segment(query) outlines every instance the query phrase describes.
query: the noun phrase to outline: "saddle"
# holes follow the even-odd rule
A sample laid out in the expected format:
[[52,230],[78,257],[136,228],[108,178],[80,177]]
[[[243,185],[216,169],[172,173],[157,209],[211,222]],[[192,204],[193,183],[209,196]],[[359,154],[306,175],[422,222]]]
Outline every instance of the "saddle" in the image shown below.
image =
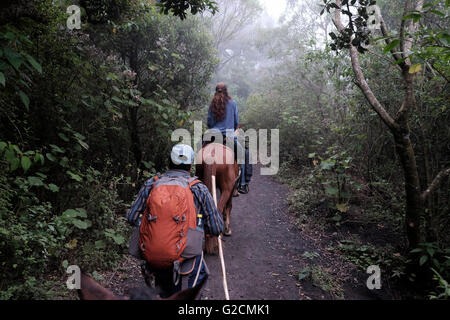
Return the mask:
[[[202,149],[209,145],[209,144],[216,143],[224,145],[225,147],[229,147],[227,145],[227,136],[222,134],[222,139],[219,141],[214,141],[216,140],[215,138],[217,137],[213,136],[211,139],[211,141],[206,141],[203,139],[204,137],[204,135],[202,136]],[[241,178],[241,174],[242,172],[240,166],[239,167],[239,172],[237,177],[236,178],[235,183],[235,187],[236,189],[239,185],[240,180]],[[234,159],[237,163],[237,146],[235,142],[233,145],[233,151]]]
[[[211,141],[204,141],[203,137],[205,136],[203,134],[202,138],[202,148],[204,148],[210,144],[216,143],[226,146],[224,147],[228,147],[227,144],[227,136],[222,134],[222,139],[218,140],[220,141],[215,141],[217,137],[213,136],[211,137]],[[234,159],[237,163],[237,146],[234,142],[233,144],[233,149]]]

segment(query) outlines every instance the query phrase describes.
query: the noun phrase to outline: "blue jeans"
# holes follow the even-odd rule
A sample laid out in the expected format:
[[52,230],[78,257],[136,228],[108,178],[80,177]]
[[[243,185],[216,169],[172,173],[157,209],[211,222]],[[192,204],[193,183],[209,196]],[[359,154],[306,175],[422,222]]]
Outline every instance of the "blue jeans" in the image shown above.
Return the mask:
[[[241,170],[241,178],[240,185],[242,186],[247,184],[245,177],[246,157],[245,158],[246,152],[246,150],[238,140],[237,136],[233,136],[233,150],[235,155],[235,159],[238,163],[239,166]],[[226,136],[227,141],[230,145],[231,144],[229,141],[231,138],[231,136]]]

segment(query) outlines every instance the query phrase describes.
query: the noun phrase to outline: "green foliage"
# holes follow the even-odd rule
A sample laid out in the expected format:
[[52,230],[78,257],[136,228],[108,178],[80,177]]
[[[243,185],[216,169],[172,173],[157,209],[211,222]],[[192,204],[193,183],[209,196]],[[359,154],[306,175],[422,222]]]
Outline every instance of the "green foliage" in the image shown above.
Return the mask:
[[351,176],[349,172],[351,168],[352,157],[348,156],[347,152],[337,152],[336,147],[330,147],[326,153],[327,158],[323,158],[313,153],[308,156],[312,160],[315,167],[314,176],[321,185],[325,196],[331,199],[336,209],[342,213],[346,213],[348,209],[347,205],[351,197],[349,186],[351,184],[355,185],[355,183],[351,181]]
[[445,300],[449,299],[450,295],[450,286],[447,280],[444,279],[436,270],[432,269],[434,273],[433,281],[434,280],[438,282],[437,288],[440,292],[438,293],[432,292],[429,297],[432,300],[445,299]]
[[158,5],[161,9],[161,13],[167,14],[171,13],[176,16],[179,16],[182,20],[186,18],[186,12],[189,8],[192,15],[196,15],[194,14],[200,13],[206,10],[210,10],[214,14],[218,10],[217,5],[215,1],[205,0],[188,0],[190,1],[182,0],[163,0],[159,1]]
[[[412,255],[412,259],[422,270],[426,270],[430,278],[429,280],[435,282],[436,286],[435,290],[431,291],[429,294],[429,299],[448,299],[450,294],[448,282],[450,278],[450,249],[448,248],[443,249],[436,243],[429,242],[431,243],[421,243],[419,248],[414,249],[410,252]],[[411,277],[411,281],[415,281],[415,276],[414,273]]]
[[[378,1],[370,0],[342,0],[342,14],[346,15],[349,21],[342,33],[336,34],[332,32],[330,35],[334,42],[330,45],[333,50],[340,50],[346,48],[350,48],[350,43],[356,47],[361,54],[367,52],[367,47],[370,43],[370,29],[368,28],[369,16],[370,16],[369,7],[376,4]],[[333,0],[324,0],[323,10],[321,12],[322,15],[326,10],[329,13],[331,9],[339,9],[338,5]]]
[[[382,225],[398,232],[398,240],[391,244],[395,249],[357,243],[342,243],[339,253],[363,268],[378,263],[393,269],[392,276],[399,278],[406,277],[407,257],[401,257],[404,233],[405,203],[404,181],[392,136],[367,103],[366,99],[354,82],[355,77],[349,57],[343,54],[351,42],[362,53],[359,57],[364,76],[382,106],[394,117],[401,106],[403,96],[398,64],[406,62],[406,58],[396,62],[391,59],[391,51],[401,54],[401,34],[397,30],[400,25],[415,21],[420,22],[418,31],[412,34],[412,48],[407,54],[411,61],[409,73],[415,75],[415,95],[418,107],[411,111],[410,126],[421,184],[425,189],[442,169],[449,167],[448,142],[449,105],[447,96],[449,75],[448,36],[448,1],[431,1],[425,4],[422,11],[404,13],[404,1],[373,1],[343,0],[342,9],[344,34],[329,30],[334,26],[331,20],[337,6],[335,1],[315,1],[331,14],[308,24],[309,7],[300,3],[294,7],[292,17],[285,25],[267,31],[257,40],[260,51],[268,50],[273,58],[247,99],[244,120],[249,126],[259,128],[276,128],[280,130],[281,179],[293,189],[288,199],[291,210],[296,214],[297,225],[303,230],[310,230],[327,224],[325,215],[333,213],[332,222],[341,230]],[[447,178],[425,206],[425,214],[421,220],[425,231],[423,236],[441,247],[448,247],[448,204],[449,186]],[[369,6],[376,4],[380,7],[385,24],[390,33],[387,38],[378,36],[380,31],[371,32],[368,25]],[[431,265],[432,257],[424,258],[421,263],[430,271],[429,281],[434,276],[439,289],[434,290],[436,296],[445,291],[446,273]],[[327,35],[328,46],[322,47],[317,44],[323,42],[322,32]],[[431,274],[431,267],[438,272]],[[325,203],[330,210],[324,210]],[[420,264],[420,256],[415,263]]]
[[[210,38],[205,29],[197,33],[200,21],[192,19],[183,24],[176,18],[159,15],[153,6],[145,1],[83,1],[83,31],[70,32],[61,28],[66,19],[65,12],[48,0],[42,0],[33,5],[31,15],[37,20],[20,17],[12,23],[0,26],[0,252],[0,299],[48,299],[59,293],[49,289],[54,286],[49,276],[63,278],[68,265],[78,265],[85,273],[112,267],[123,257],[130,232],[123,213],[144,180],[164,169],[168,159],[171,133],[176,128],[187,125],[191,114],[190,109],[203,102],[202,93],[213,72],[216,61]],[[134,64],[132,55],[121,55],[128,52],[130,44],[137,45],[138,64]],[[29,13],[17,3],[18,12]],[[133,36],[143,37],[135,43]]]
[[338,299],[344,299],[344,291],[341,282],[329,270],[316,265],[305,267],[298,275],[298,281],[304,281],[307,279],[311,280],[312,284],[317,287],[324,291],[330,293],[334,297]]
[[29,38],[18,32],[18,30],[13,27],[6,27],[2,33],[0,30],[0,82],[1,84],[12,92],[16,92],[28,112],[30,101],[28,95],[23,91],[29,91],[32,84],[30,76],[34,72],[42,73],[42,66],[29,54],[24,50],[24,46],[30,46],[31,42]]
[[404,276],[406,259],[399,254],[394,252],[393,248],[389,246],[383,247],[377,247],[370,244],[363,244],[359,241],[351,240],[341,240],[337,248],[345,259],[355,264],[359,268],[365,272],[369,266],[375,265],[379,266],[383,270],[389,270],[389,276],[393,278],[400,278]]

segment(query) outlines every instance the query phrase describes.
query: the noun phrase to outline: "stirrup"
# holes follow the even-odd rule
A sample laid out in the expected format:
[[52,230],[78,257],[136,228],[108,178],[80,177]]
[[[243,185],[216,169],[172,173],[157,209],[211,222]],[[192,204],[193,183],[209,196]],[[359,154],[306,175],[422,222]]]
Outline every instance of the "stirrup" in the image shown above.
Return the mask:
[[239,186],[238,191],[239,193],[244,194],[248,194],[249,192],[249,188],[248,184],[244,185],[243,187],[241,186]]

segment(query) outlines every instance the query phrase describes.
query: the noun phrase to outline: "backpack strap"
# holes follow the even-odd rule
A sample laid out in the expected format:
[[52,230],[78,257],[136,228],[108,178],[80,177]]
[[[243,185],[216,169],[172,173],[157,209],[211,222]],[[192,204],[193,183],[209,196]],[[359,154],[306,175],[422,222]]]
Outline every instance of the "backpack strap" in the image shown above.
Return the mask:
[[[131,225],[135,225],[139,226],[142,218],[144,216],[148,213],[148,209],[146,206],[143,212],[138,215],[135,212],[135,215],[131,217],[130,215],[129,217],[127,212],[127,217],[126,215],[128,221]],[[150,197],[151,191],[152,191],[155,184],[161,177],[160,173],[157,173],[157,175],[153,177],[153,180],[148,187],[150,188],[149,195]],[[147,199],[144,201],[147,201],[148,197]]]
[[[147,199],[145,200],[148,201],[154,188],[154,186],[161,178],[161,174],[159,173],[157,173],[157,175],[153,177],[153,181],[150,185],[150,191]],[[150,212],[150,208],[146,205],[145,204],[145,209],[143,215],[144,216],[145,216]]]
[[199,177],[191,177],[193,178],[189,178],[189,186],[190,188],[193,187],[193,186],[198,184],[202,182],[197,178]]

